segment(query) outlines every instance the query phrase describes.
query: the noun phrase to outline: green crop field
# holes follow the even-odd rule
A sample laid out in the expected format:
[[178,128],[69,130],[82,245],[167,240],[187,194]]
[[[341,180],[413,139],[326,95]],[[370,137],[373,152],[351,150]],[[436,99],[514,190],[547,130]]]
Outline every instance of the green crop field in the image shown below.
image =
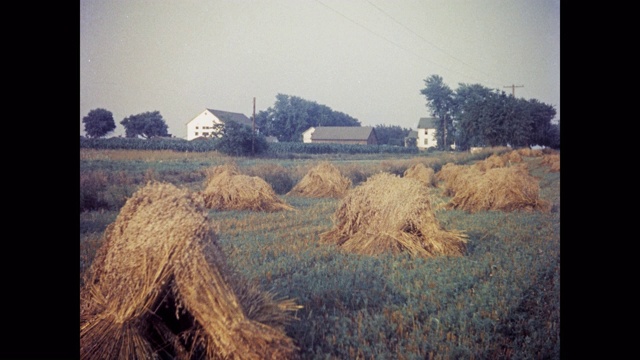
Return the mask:
[[447,210],[444,205],[450,200],[440,188],[432,188],[430,196],[436,217],[444,228],[464,231],[468,237],[466,253],[460,257],[413,258],[408,255],[367,256],[344,252],[337,246],[320,242],[320,234],[332,228],[334,214],[341,200],[328,198],[314,199],[284,195],[315,165],[322,160],[330,161],[357,186],[378,171],[401,175],[412,163],[421,162],[438,171],[445,163],[470,164],[506,149],[496,149],[475,154],[440,152],[420,154],[338,154],[283,158],[233,158],[213,152],[179,152],[167,150],[80,149],[80,279],[102,244],[102,235],[106,227],[115,220],[121,207],[135,191],[151,180],[171,183],[195,191],[203,191],[207,168],[233,161],[244,173],[264,178],[282,199],[297,210],[273,212],[210,210],[209,214],[230,267],[263,289],[276,293],[278,298],[294,299],[302,308],[295,313],[296,318],[285,330],[299,348],[302,359],[560,359],[560,171],[550,171],[540,156],[523,157],[530,175],[539,180],[540,198],[551,202],[551,211],[479,211]]

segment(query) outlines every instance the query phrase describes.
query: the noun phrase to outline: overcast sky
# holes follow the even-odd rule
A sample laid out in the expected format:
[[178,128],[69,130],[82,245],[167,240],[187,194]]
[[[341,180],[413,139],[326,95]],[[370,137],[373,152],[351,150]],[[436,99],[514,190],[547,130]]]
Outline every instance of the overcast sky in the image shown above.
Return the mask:
[[538,100],[555,107],[560,118],[560,0],[80,0],[80,134],[85,135],[82,119],[93,109],[103,108],[113,113],[117,129],[107,136],[125,135],[121,122],[125,117],[149,111],[159,111],[167,123],[171,135],[186,138],[186,123],[207,108],[243,113],[250,118],[253,113],[253,98],[256,97],[256,113],[274,105],[278,93],[295,96],[324,105],[358,119],[363,126],[392,125],[415,129],[420,117],[430,116],[425,97],[420,92],[429,76],[438,74],[453,91],[459,83],[476,84],[511,93],[515,84],[515,97]]

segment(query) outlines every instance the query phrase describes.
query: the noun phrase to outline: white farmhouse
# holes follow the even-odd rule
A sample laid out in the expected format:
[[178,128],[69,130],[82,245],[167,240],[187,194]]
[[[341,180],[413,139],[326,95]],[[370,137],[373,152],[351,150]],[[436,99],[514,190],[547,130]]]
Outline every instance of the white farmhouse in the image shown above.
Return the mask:
[[417,135],[417,147],[422,150],[425,150],[430,147],[437,147],[437,140],[435,136],[437,126],[438,118],[425,118],[427,117],[419,119]]
[[206,138],[215,137],[217,132],[214,125],[219,124],[223,124],[228,121],[235,121],[243,125],[252,127],[253,125],[252,121],[242,113],[229,112],[225,111],[210,109],[208,108],[188,122],[187,123],[187,140],[192,140],[198,138]]

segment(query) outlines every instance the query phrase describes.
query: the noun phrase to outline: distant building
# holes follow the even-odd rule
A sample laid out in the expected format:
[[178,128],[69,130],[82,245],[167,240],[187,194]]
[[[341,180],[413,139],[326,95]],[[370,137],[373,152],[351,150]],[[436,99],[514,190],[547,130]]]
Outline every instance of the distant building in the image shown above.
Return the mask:
[[417,134],[417,147],[422,150],[425,150],[430,147],[437,147],[437,140],[435,136],[437,125],[439,119],[435,118],[430,118],[424,117],[419,119]]
[[378,145],[378,140],[374,128],[369,126],[356,126],[350,127],[328,126],[323,126],[321,127],[311,127],[302,133],[304,143],[330,143],[351,144]]
[[253,122],[248,117],[241,113],[230,112],[226,111],[211,109],[207,108],[187,123],[187,140],[192,140],[198,138],[209,138],[216,137],[217,133],[217,129],[216,124],[224,124],[228,121],[234,121],[247,126],[253,127]]

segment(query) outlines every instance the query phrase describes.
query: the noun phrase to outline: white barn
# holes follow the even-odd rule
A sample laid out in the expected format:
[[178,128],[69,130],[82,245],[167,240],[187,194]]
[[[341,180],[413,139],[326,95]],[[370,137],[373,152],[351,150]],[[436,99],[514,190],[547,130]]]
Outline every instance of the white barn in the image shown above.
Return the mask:
[[225,111],[212,109],[207,108],[187,123],[187,140],[192,140],[198,138],[208,138],[215,137],[217,132],[214,125],[219,124],[223,124],[228,121],[235,121],[241,124],[252,127],[253,123],[250,119],[243,114],[239,113]]

